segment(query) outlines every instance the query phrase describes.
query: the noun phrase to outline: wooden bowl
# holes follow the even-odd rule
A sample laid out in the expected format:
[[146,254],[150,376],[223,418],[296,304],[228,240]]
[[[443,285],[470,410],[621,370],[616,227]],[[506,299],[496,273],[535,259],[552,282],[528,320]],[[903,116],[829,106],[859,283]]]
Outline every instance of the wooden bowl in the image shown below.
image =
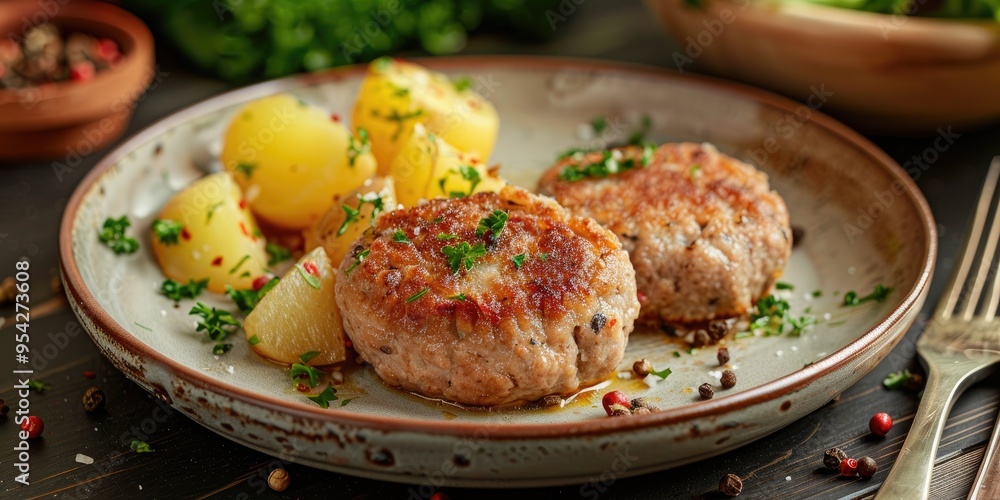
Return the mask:
[[0,161],[20,161],[83,157],[118,138],[125,130],[137,99],[142,95],[154,77],[152,36],[146,26],[138,19],[118,7],[102,2],[76,1],[44,10],[41,3],[30,1],[7,2],[0,12],[0,34],[18,39],[32,26],[48,22],[66,31],[74,31],[115,40],[124,56],[113,68],[97,73],[93,79],[82,82],[63,82],[22,89],[0,89]]
[[[688,6],[689,0],[646,0],[647,4],[682,47],[671,56],[680,71],[698,68],[774,90],[835,116],[863,131],[904,135],[929,134],[949,126],[959,128],[980,126],[1000,120],[1000,100],[993,97],[1000,84],[1000,24],[992,20],[967,20],[915,18],[856,11],[812,4],[791,2],[751,2],[747,0],[702,0],[699,7]],[[809,98],[824,89],[826,96]]]

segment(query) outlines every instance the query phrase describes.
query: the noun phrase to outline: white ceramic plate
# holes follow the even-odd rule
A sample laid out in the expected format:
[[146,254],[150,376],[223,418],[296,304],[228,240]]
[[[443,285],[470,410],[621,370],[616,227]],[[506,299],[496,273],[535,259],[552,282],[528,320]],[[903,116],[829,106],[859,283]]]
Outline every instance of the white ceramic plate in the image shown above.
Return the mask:
[[[807,231],[782,279],[796,287],[786,295],[798,315],[808,307],[821,321],[802,335],[726,340],[739,384],[708,401],[699,401],[697,387],[720,377],[713,348],[690,354],[662,331],[633,332],[620,372],[628,372],[633,361],[643,357],[674,372],[667,380],[650,385],[641,380],[615,379],[599,392],[581,395],[564,408],[497,411],[469,410],[421,399],[385,386],[369,368],[350,369],[339,394],[352,402],[325,411],[291,389],[286,370],[262,360],[240,342],[225,356],[215,358],[187,312],[191,303],[177,308],[157,291],[163,278],[144,239],[137,255],[119,257],[98,243],[97,232],[105,217],[128,214],[137,234],[145,235],[158,209],[176,191],[216,166],[222,130],[241,103],[278,92],[289,92],[339,115],[348,117],[364,69],[349,68],[264,83],[215,97],[159,121],[109,154],[80,185],[69,204],[60,230],[63,273],[72,307],[101,350],[135,382],[201,424],[233,440],[283,458],[334,471],[401,482],[506,487],[584,482],[609,469],[621,476],[654,471],[715,455],[765,436],[824,404],[874,367],[899,340],[923,303],[935,254],[934,226],[927,204],[902,170],[867,140],[805,106],[736,85],[638,67],[586,61],[522,58],[459,58],[422,61],[436,70],[472,76],[477,89],[496,105],[502,121],[495,157],[507,179],[531,189],[558,152],[573,146],[593,146],[623,140],[643,114],[651,116],[654,141],[704,141],[764,169],[789,206],[793,222]],[[606,418],[599,395],[612,387],[651,400],[664,411],[641,417]],[[849,308],[839,305],[845,291],[870,292],[877,283],[895,287],[887,301]],[[611,123],[604,138],[586,138],[587,123],[600,114]],[[227,298],[209,297],[210,304],[232,308]],[[631,456],[624,467],[620,454]]]

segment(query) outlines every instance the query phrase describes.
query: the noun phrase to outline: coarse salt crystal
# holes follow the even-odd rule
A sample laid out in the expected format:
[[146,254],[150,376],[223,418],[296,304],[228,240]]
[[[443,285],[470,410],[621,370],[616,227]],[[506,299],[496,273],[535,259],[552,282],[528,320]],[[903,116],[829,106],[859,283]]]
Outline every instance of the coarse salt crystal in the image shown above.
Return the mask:
[[826,320],[830,320],[832,316],[831,315],[830,313],[824,313],[823,317],[825,321]]
[[77,454],[75,458],[75,461],[82,464],[89,465],[94,463],[94,459],[88,456],[81,454]]
[[629,372],[618,372],[617,374],[618,378],[624,380],[628,380],[632,378],[632,372],[628,371]]
[[786,476],[785,479],[786,483],[787,482],[792,480],[791,476]]
[[793,345],[792,347],[791,345],[791,350],[794,351],[798,351],[798,347]]
[[722,375],[722,371],[713,370],[708,372],[708,375],[712,377],[717,379],[721,379]]
[[783,351],[781,350],[779,350],[774,354],[779,357],[783,355]]
[[228,367],[227,365],[226,371],[230,374],[234,374],[234,367],[233,365],[229,365]]

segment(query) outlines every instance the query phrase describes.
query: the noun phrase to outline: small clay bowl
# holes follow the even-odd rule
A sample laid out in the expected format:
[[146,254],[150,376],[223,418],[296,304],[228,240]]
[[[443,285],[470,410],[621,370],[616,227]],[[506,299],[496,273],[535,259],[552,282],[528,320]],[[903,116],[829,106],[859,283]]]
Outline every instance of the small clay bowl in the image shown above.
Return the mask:
[[119,8],[103,2],[76,1],[44,9],[40,3],[32,1],[7,2],[0,12],[0,35],[18,40],[33,26],[49,22],[66,33],[74,31],[115,40],[124,56],[114,67],[97,73],[93,79],[81,82],[63,82],[22,89],[0,89],[0,162],[66,159],[71,162],[98,150],[118,138],[126,129],[136,101],[144,92],[154,77],[152,36],[147,28],[139,19]]

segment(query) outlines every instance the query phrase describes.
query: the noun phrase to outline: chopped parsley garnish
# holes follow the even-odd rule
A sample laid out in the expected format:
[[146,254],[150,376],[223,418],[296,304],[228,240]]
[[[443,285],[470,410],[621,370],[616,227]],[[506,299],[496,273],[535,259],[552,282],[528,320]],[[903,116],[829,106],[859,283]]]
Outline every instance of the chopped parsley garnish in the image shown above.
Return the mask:
[[248,342],[251,346],[259,344],[261,341],[257,335],[254,335],[249,338],[248,337]]
[[305,364],[315,357],[320,354],[320,351],[309,351],[300,355],[299,358],[303,364]]
[[476,236],[482,236],[488,233],[492,234],[493,239],[498,240],[509,218],[508,214],[501,210],[494,210],[490,215],[480,220],[476,230]]
[[319,278],[308,271],[304,268],[302,264],[296,263],[295,266],[299,273],[308,285],[317,290],[321,289],[321,283]]
[[339,405],[341,407],[345,406],[350,403],[353,399],[349,398],[347,399],[343,399]]
[[366,198],[358,193],[358,203],[357,208],[352,208],[346,204],[341,205],[346,214],[346,218],[338,230],[337,236],[341,236],[346,232],[349,225],[355,222],[359,219],[360,213],[363,205],[369,203],[373,206],[372,211],[370,224],[373,224],[376,216],[384,209],[384,202],[381,196],[377,196],[373,198]]
[[882,382],[885,387],[890,390],[894,390],[906,386],[913,377],[913,374],[907,369],[901,371],[890,373]]
[[650,374],[658,377],[661,379],[666,379],[672,372],[669,367],[659,371],[651,371]]
[[212,351],[214,355],[220,355],[224,354],[233,348],[233,344],[229,343],[218,343],[213,347]]
[[440,233],[435,237],[439,240],[447,241],[450,240],[456,239],[457,237],[456,235],[448,233]]
[[170,279],[165,280],[161,285],[161,292],[168,298],[178,302],[184,299],[193,299],[200,295],[208,285],[209,278],[197,281],[191,279],[186,285],[182,285],[177,281]]
[[207,212],[206,220],[206,224],[210,223],[211,220],[216,210],[224,205],[224,201],[219,201],[219,202],[210,207]]
[[869,301],[874,301],[880,303],[885,301],[889,294],[893,291],[893,287],[886,287],[880,284],[877,284],[873,292],[860,298],[857,293],[853,291],[850,291],[845,294],[843,304],[845,306],[856,306]]
[[130,254],[134,253],[138,250],[139,245],[136,239],[125,236],[125,232],[131,224],[127,216],[124,215],[117,219],[109,217],[104,221],[102,228],[99,234],[100,241],[110,248],[117,254]]
[[150,453],[155,451],[151,448],[149,444],[143,441],[137,440],[132,440],[130,446],[132,450],[138,453]]
[[457,245],[443,247],[442,252],[445,256],[450,267],[456,275],[463,266],[470,271],[476,260],[486,255],[487,252],[483,243],[479,243],[472,247],[468,242],[462,242]]
[[809,316],[793,317],[790,312],[790,307],[788,302],[773,295],[770,295],[759,300],[754,311],[750,315],[750,330],[747,334],[742,336],[738,333],[736,338],[742,338],[752,335],[753,331],[761,330],[765,336],[776,336],[786,333],[786,324],[789,328],[787,333],[794,336],[800,335],[806,327],[815,323],[815,318]]
[[[322,392],[314,396],[307,396],[307,398],[319,405],[321,408],[328,409],[331,401],[334,401],[338,399],[336,395],[336,389],[329,385]],[[341,404],[343,407],[349,400],[345,400]]]
[[171,245],[178,244],[180,235],[184,227],[181,223],[168,219],[155,220],[152,226],[154,234],[160,242],[165,245]]
[[465,293],[458,293],[460,294],[453,295],[448,297],[448,299],[458,301],[465,301],[467,298]]
[[308,379],[308,384],[311,389],[318,385],[321,374],[319,370],[313,367],[305,365],[301,363],[294,363],[290,370],[290,378],[294,383],[299,383]]
[[538,256],[539,259],[544,262],[547,261],[548,257],[549,257],[549,253],[539,253]]
[[398,228],[393,235],[393,241],[398,242],[396,243],[410,244],[411,240],[409,239],[404,231]]
[[400,135],[404,129],[404,122],[422,116],[424,112],[421,108],[414,111],[402,114],[396,109],[392,109],[388,115],[383,115],[377,110],[372,110],[372,117],[382,119],[392,122],[395,122],[396,128],[391,138],[394,141],[398,140]]
[[354,255],[354,263],[345,270],[345,274],[349,276],[352,271],[360,265],[363,261],[370,253],[370,249],[366,249]]
[[464,180],[470,183],[468,192],[458,191],[452,191],[448,192],[449,197],[454,198],[459,198],[469,196],[474,193],[475,189],[482,180],[480,173],[474,167],[467,165],[461,165],[455,169],[451,169],[446,176],[441,178],[438,183],[441,190],[444,191],[448,178],[452,175],[457,174]]
[[645,167],[650,163],[654,150],[654,145],[645,145],[638,163],[633,157],[618,159],[614,153],[619,150],[602,151],[602,160],[584,165],[570,165],[561,171],[558,177],[559,180],[572,182],[590,178],[602,178],[641,166]]
[[217,342],[213,352],[225,345],[222,341],[226,339],[235,329],[241,326],[239,321],[229,312],[208,306],[198,301],[188,314],[201,316],[202,320],[198,322],[196,331],[204,331],[207,337],[211,340]]
[[471,88],[472,86],[472,82],[471,78],[467,76],[457,78],[453,81],[453,85],[456,91],[462,92]]
[[517,269],[519,270],[522,266],[524,262],[527,257],[526,254],[520,254],[515,256],[511,259]]
[[607,129],[608,124],[607,122],[607,118],[603,116],[596,116],[591,122],[591,126],[595,134],[600,134]]
[[820,290],[814,290],[812,293],[812,297],[817,298],[821,297],[822,295],[822,291]]
[[275,277],[270,280],[259,290],[237,290],[228,284],[226,287],[226,294],[230,297],[241,312],[248,313],[252,311],[263,297],[278,284],[279,278]]
[[695,164],[690,167],[689,168],[688,173],[691,180],[693,181],[697,178],[700,173],[701,167],[699,164]]
[[410,303],[420,299],[429,292],[429,288],[423,288],[406,299],[406,303]]
[[675,358],[679,358],[681,357],[681,353],[680,352],[675,350],[673,353],[672,353]]
[[47,390],[51,389],[53,387],[51,385],[43,381],[39,380],[29,380],[28,385],[29,389],[39,393],[40,394],[44,393]]
[[228,274],[232,275],[236,273],[239,269],[246,261],[250,259],[250,255],[246,254],[238,261],[234,267],[229,270]]
[[594,151],[586,149],[579,148],[571,148],[561,153],[557,156],[557,160],[561,160],[570,157],[574,156],[578,154],[582,155]]
[[643,115],[640,124],[640,128],[632,132],[628,139],[628,145],[640,145],[644,143],[646,135],[648,134],[652,126],[652,119],[647,115]]
[[266,245],[266,251],[269,255],[268,266],[272,266],[281,262],[287,260],[291,257],[291,251],[284,247],[275,243],[268,242]]
[[349,143],[347,152],[347,156],[349,161],[349,166],[353,168],[358,157],[371,151],[371,146],[368,131],[362,127],[358,127],[358,136],[357,140],[353,135],[349,135]]
[[236,171],[241,173],[248,179],[252,178],[253,173],[258,167],[258,165],[248,162],[244,162],[242,161],[237,163],[236,167]]
[[775,287],[775,289],[780,290],[794,290],[794,286],[791,284],[783,282],[776,282]]

